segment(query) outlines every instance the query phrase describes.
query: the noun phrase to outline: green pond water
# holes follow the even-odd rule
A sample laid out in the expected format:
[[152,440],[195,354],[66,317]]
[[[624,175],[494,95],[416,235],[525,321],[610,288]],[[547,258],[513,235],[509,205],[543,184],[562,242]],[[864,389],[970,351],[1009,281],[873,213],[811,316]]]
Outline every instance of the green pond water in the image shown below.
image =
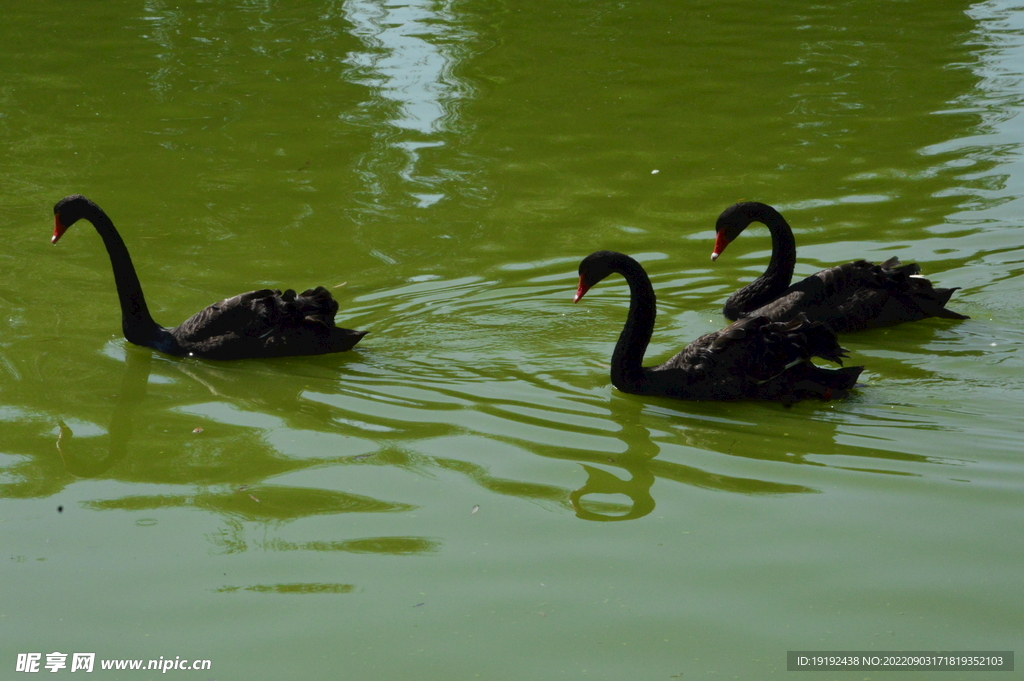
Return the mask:
[[[885,1],[799,2],[308,0],[46,2],[6,0],[0,35],[0,679],[33,678],[16,670],[19,653],[61,654],[95,653],[97,678],[518,680],[784,678],[789,650],[1024,651],[1024,205],[1024,12],[1012,2]],[[573,306],[579,260],[596,249],[623,250],[646,265],[660,299],[649,363],[726,324],[719,310],[729,293],[764,269],[771,247],[764,227],[751,228],[713,265],[709,259],[717,213],[739,199],[777,205],[796,230],[799,276],[855,258],[915,260],[938,286],[961,287],[949,305],[970,321],[930,320],[842,337],[853,364],[867,367],[849,400],[795,404],[682,402],[625,395],[610,387],[607,365],[629,301],[622,278],[610,278]],[[110,265],[97,234],[82,222],[52,247],[52,204],[69,193],[84,193],[108,211],[129,246],[156,320],[171,327],[212,302],[250,289],[328,286],[340,301],[339,324],[371,332],[352,352],[329,356],[221,363],[164,356],[123,340]],[[210,659],[209,671],[102,671],[101,659]],[[1020,672],[917,672],[913,679],[1023,678]],[[899,672],[821,672],[808,679],[904,679]]]

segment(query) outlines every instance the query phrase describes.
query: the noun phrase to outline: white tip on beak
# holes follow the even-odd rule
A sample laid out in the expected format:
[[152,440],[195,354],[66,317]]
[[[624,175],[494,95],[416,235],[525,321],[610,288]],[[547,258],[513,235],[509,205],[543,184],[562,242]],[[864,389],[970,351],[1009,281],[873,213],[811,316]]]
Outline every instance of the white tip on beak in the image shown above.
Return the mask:
[[716,261],[720,254],[717,252],[713,252],[711,255],[711,259],[712,261]]

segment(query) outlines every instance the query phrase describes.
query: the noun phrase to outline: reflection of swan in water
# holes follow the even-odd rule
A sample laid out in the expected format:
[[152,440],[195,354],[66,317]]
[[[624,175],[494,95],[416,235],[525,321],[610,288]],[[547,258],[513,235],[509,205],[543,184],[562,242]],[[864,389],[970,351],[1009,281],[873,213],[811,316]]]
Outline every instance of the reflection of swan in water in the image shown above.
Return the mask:
[[[630,480],[623,480],[608,472],[585,464],[581,464],[588,476],[585,484],[570,494],[570,501],[578,517],[585,520],[604,521],[613,521],[630,520],[646,516],[654,510],[655,503],[650,491],[655,479],[652,471],[641,464],[634,467],[621,461],[618,465],[633,474]],[[618,515],[603,514],[586,508],[583,503],[583,497],[588,494],[625,495],[631,499],[632,505],[626,513]]]
[[[105,452],[97,457],[95,443],[102,443],[102,438],[75,438],[71,429],[60,420],[57,447],[67,473],[80,478],[108,477],[129,482],[149,482],[199,486],[196,491],[182,494],[134,495],[84,502],[82,506],[96,510],[152,510],[160,508],[203,508],[223,516],[251,522],[273,523],[326,514],[398,512],[413,510],[416,506],[333,490],[263,483],[268,478],[334,461],[347,462],[351,457],[295,459],[281,456],[271,445],[237,448],[237,460],[213,441],[203,442],[204,436],[188,427],[172,427],[169,433],[167,418],[161,422],[159,433],[149,432],[149,423],[137,424],[137,415],[145,400],[154,358],[151,350],[125,346],[126,363],[109,423]],[[405,542],[386,537],[351,541],[338,550],[369,550],[410,552],[410,546],[429,551],[430,539],[418,545],[415,538]],[[287,387],[296,391],[286,410],[304,413],[305,422],[315,421],[322,430],[331,430],[331,415],[301,408],[303,403],[298,394],[305,385],[304,380],[297,390],[293,381]],[[205,380],[196,383],[217,394],[231,393],[235,385],[230,372],[210,368]],[[188,376],[202,375],[205,363],[164,359],[160,367],[178,369]]]
[[[115,477],[130,481],[201,485],[196,491],[182,494],[138,495],[86,502],[84,506],[98,510],[153,510],[159,508],[203,508],[222,515],[252,522],[284,522],[308,516],[360,512],[399,512],[412,510],[416,507],[333,490],[263,483],[269,478],[333,461],[346,461],[351,457],[293,459],[282,455],[272,446],[239,448],[235,459],[202,433],[203,429],[175,428],[172,436],[163,427],[155,439],[139,434],[137,446],[131,447],[135,429],[135,416],[146,395],[153,358],[151,351],[126,346],[126,367],[110,423],[108,453],[100,462],[75,454],[71,429],[62,424],[57,444],[69,472],[82,477],[97,477],[127,457],[129,462]],[[234,371],[204,362],[164,360],[160,367],[176,370],[229,406],[245,402],[237,395],[252,392],[238,383],[241,377],[252,376],[255,367]],[[333,429],[332,414],[301,399],[301,393],[308,388],[306,379],[267,381],[284,392],[265,390],[253,410],[268,415],[274,411],[267,404],[278,399],[277,408],[303,423],[327,432]],[[281,378],[293,378],[275,364],[267,368]],[[237,429],[223,423],[218,428],[230,432]],[[172,454],[151,456],[155,448]],[[126,457],[132,451],[138,456]]]
[[[816,490],[804,486],[716,474],[697,468],[657,458],[663,447],[653,439],[654,430],[648,417],[652,409],[652,405],[630,398],[613,402],[614,420],[623,425],[617,436],[627,448],[622,454],[588,456],[586,460],[597,465],[621,468],[632,476],[627,481],[595,465],[580,464],[587,473],[586,483],[570,494],[570,501],[579,518],[594,521],[615,521],[636,519],[647,515],[654,510],[656,503],[650,490],[657,478],[671,480],[695,487],[719,491],[755,495],[774,495],[808,493]],[[617,503],[584,501],[587,494],[625,495],[632,503],[627,507]],[[583,457],[574,456],[578,461]]]
[[[550,377],[502,367],[500,381],[515,381],[520,399],[510,398],[508,390],[476,390],[470,395],[464,389],[446,388],[443,382],[434,383],[429,390],[416,390],[417,397],[404,385],[395,393],[402,396],[402,407],[382,399],[379,410],[366,410],[373,397],[385,398],[393,391],[388,381],[378,382],[357,416],[381,427],[376,441],[388,444],[361,464],[384,465],[414,470],[443,469],[463,475],[487,492],[542,504],[546,507],[570,511],[585,520],[630,520],[648,515],[655,506],[650,490],[655,480],[661,478],[704,489],[754,495],[780,495],[816,492],[807,486],[724,475],[657,458],[663,446],[654,440],[649,413],[651,405],[634,399],[596,400],[550,381]],[[475,440],[482,438],[546,458],[582,464],[589,479],[578,489],[496,476],[484,465],[445,455],[427,455],[409,450],[408,440],[431,441],[433,450],[468,451],[477,447]],[[618,436],[609,436],[608,430],[579,423],[589,410],[579,404],[590,402],[601,412],[611,408],[607,421],[626,425]],[[468,433],[459,416],[470,404],[484,430]],[[588,494],[614,494],[628,496],[630,504],[584,498]],[[422,420],[422,415],[435,408],[441,420],[452,414],[452,424]],[[608,468],[622,468],[631,478],[622,480]],[[337,407],[361,405],[357,400],[336,400]],[[411,418],[406,423],[396,420],[407,413]],[[489,375],[489,368],[478,368],[481,376]],[[508,434],[515,429],[523,436]],[[624,443],[624,451],[614,445]]]
[[[640,423],[641,404],[630,401],[625,413],[620,413],[622,428],[619,432],[619,437],[627,447],[624,453],[608,458],[608,464],[613,463],[630,474],[630,479],[624,480],[601,468],[581,463],[588,476],[584,485],[570,493],[570,503],[580,519],[596,521],[619,521],[636,519],[647,515],[655,509],[655,502],[650,490],[656,480],[650,463],[658,456],[660,449],[652,440],[650,430]],[[591,494],[610,495],[625,495],[632,503],[623,513],[619,504],[596,503],[593,499],[584,504],[584,497]]]
[[[388,146],[400,150],[405,158],[404,166],[398,173],[402,180],[418,187],[411,194],[423,208],[444,198],[439,187],[452,172],[425,174],[418,167],[421,161],[421,149],[445,146],[442,134],[452,128],[457,102],[469,94],[469,88],[453,74],[467,39],[467,30],[457,24],[457,16],[447,3],[421,0],[394,3],[383,0],[345,0],[343,7],[346,17],[353,24],[352,33],[364,43],[366,49],[349,53],[346,61],[356,69],[356,82],[369,86],[381,101],[377,105],[391,113],[387,121],[393,129],[376,133]],[[383,182],[376,171],[363,169],[371,192],[378,193]],[[369,161],[375,166],[383,154],[378,150]]]
[[98,459],[92,458],[83,452],[76,452],[72,444],[73,432],[63,421],[58,420],[59,431],[57,447],[67,472],[79,478],[93,478],[101,475],[126,456],[134,430],[134,419],[139,407],[145,398],[151,368],[152,352],[147,349],[139,349],[127,347],[125,368],[109,422],[107,454]]

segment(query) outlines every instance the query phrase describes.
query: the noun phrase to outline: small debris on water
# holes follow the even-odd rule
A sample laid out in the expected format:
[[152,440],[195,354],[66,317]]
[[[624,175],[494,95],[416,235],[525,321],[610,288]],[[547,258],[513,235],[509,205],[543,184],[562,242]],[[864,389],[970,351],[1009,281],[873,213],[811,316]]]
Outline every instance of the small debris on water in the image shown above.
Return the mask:
[[196,434],[201,433],[204,431],[204,427],[197,427],[192,430],[192,433]]
[[655,169],[651,171],[652,176],[654,174],[658,174],[660,171],[657,169]]
[[347,285],[347,280],[346,282],[342,282],[333,286],[332,288],[339,288],[344,286]]
[[250,494],[248,496],[254,501],[258,503],[260,503],[260,500],[254,496]]
[[62,513],[63,511],[63,506],[61,505],[60,504],[57,508],[58,513]]
[[471,514],[475,514],[479,511],[480,507],[479,505],[475,505],[472,510],[471,513]]

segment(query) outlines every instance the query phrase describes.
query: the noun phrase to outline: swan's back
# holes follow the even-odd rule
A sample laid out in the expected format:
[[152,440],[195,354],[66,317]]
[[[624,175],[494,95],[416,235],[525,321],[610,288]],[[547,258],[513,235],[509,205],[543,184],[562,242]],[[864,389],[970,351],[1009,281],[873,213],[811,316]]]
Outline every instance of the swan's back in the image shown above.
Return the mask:
[[349,350],[367,333],[335,327],[334,320],[339,305],[324,286],[298,293],[290,289],[285,291],[266,289],[247,292],[218,302],[197,313],[177,327],[169,330],[186,353],[216,359],[322,354]]
[[816,367],[809,360],[813,355],[841,364],[847,352],[838,345],[834,334],[822,323],[808,321],[802,314],[786,322],[774,322],[764,317],[746,317],[721,330],[701,336],[665,363],[645,370],[657,394],[690,399],[766,399],[792,401],[809,397],[842,397],[855,383],[863,367],[833,370]]
[[917,275],[921,268],[916,264],[903,265],[895,257],[879,265],[861,260],[825,269],[797,282],[775,300],[745,314],[749,316],[763,316],[775,321],[784,321],[801,312],[811,319],[826,323],[837,333],[881,327],[923,319],[931,316],[955,319],[969,318],[944,307],[957,288],[935,288],[930,281]]

